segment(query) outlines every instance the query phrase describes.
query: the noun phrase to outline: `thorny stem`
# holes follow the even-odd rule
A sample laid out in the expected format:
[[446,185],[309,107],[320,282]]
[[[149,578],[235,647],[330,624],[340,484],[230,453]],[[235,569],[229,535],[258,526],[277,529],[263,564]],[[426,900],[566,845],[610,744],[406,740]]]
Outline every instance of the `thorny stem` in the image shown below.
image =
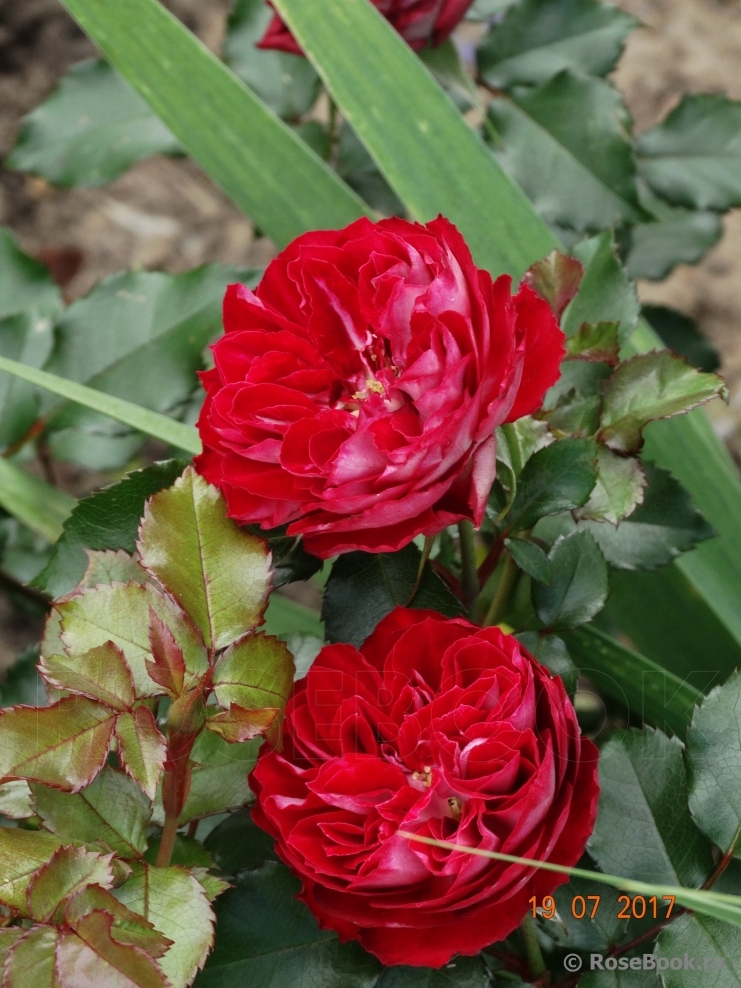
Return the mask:
[[479,584],[475,556],[475,540],[473,524],[467,520],[463,520],[458,523],[458,530],[460,546],[462,575],[461,581],[462,597],[463,604],[470,619],[475,622],[476,616],[476,606],[479,589]]
[[504,561],[501,577],[484,622],[484,626],[496,625],[506,612],[516,581],[518,573],[518,568],[511,556],[508,552]]
[[525,915],[520,927],[520,931],[531,975],[534,980],[539,980],[547,971],[547,969],[537,937],[535,926],[529,913]]

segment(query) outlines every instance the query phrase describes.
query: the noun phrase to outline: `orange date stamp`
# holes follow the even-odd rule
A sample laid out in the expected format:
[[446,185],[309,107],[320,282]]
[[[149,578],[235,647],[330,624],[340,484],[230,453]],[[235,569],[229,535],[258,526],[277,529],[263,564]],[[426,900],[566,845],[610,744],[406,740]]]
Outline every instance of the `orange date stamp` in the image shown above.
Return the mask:
[[[659,898],[652,896],[647,899],[641,895],[632,896],[620,895],[617,901],[622,907],[617,913],[616,919],[642,919],[647,916],[654,919],[670,919],[675,902],[675,896],[665,895]],[[588,915],[591,920],[596,918],[602,897],[598,895],[578,896],[572,897],[571,906],[572,916],[579,921]],[[529,901],[533,918],[539,915],[546,919],[553,919],[558,915],[554,896],[546,896],[539,902],[534,895]]]

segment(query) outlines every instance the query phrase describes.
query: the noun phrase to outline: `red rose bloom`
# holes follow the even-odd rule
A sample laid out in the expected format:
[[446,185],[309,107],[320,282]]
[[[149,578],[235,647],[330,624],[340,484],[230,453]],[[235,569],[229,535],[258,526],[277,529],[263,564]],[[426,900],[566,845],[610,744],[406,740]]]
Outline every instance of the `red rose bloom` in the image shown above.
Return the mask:
[[581,737],[574,710],[562,684],[520,646],[516,639],[493,627],[482,629],[463,619],[448,620],[435,613],[398,608],[385,618],[359,651],[348,645],[325,646],[304,679],[297,683],[287,707],[283,753],[263,750],[250,781],[258,797],[253,819],[274,837],[278,854],[304,882],[301,896],[324,926],[336,930],[342,939],[357,939],[386,965],[444,966],[454,954],[471,955],[514,931],[526,913],[529,897],[547,895],[567,877],[418,843],[396,835],[400,830],[475,847],[572,866],[579,860],[593,827],[597,806],[597,750]]
[[495,472],[495,427],[537,410],[547,389],[558,379],[564,337],[548,304],[524,284],[512,298],[510,276],[492,277],[475,266],[465,242],[451,223],[440,218],[424,226],[395,218],[374,223],[364,218],[339,231],[314,232],[298,238],[269,265],[255,294],[240,284],[229,287],[224,302],[225,334],[213,347],[216,368],[202,375],[207,397],[198,424],[205,452],[195,460],[199,471],[225,494],[231,518],[269,528],[289,522],[288,534],[303,534],[307,550],[323,558],[348,550],[396,551],[419,534],[432,535],[465,518],[480,525]]
[[[472,4],[473,0],[370,0],[373,4],[414,50],[423,49],[430,40],[435,47],[447,39]],[[277,14],[269,24],[266,32],[258,47],[265,49],[276,49],[293,54],[303,55],[302,50],[281,18]]]

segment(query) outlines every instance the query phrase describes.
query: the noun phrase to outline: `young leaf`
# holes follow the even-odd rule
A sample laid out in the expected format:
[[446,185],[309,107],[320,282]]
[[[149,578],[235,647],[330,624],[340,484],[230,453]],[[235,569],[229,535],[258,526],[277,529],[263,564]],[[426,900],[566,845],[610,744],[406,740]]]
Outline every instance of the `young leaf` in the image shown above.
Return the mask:
[[[261,735],[274,739],[278,743],[280,736],[280,708],[264,708],[259,710],[247,709],[236,704],[231,704],[228,710],[209,716],[206,721],[205,727],[221,737],[229,743],[240,743],[254,739]],[[270,728],[277,723],[277,731]]]
[[178,460],[167,460],[131,473],[119,482],[94,493],[80,501],[64,523],[64,531],[54,548],[50,561],[33,583],[55,599],[68,593],[83,581],[89,559],[84,550],[122,550],[133,553],[145,502],[152,494],[171,485],[182,472],[186,464]]
[[[598,480],[587,503],[575,512],[575,517],[580,519],[609,522],[616,525],[631,514],[644,501],[644,492],[647,482],[644,469],[639,460],[632,457],[620,457],[605,446],[599,445],[597,456]],[[603,544],[593,530],[601,549]],[[613,562],[606,551],[604,553],[609,562]]]
[[56,949],[60,933],[56,928],[47,926],[36,926],[24,931],[25,935],[11,950],[6,961],[4,969],[3,988],[62,988],[56,974]]
[[636,143],[640,173],[654,191],[672,203],[694,209],[709,209],[723,211],[741,204],[741,102],[735,102],[720,94],[687,95],[662,123],[640,136]]
[[135,701],[134,686],[131,673],[121,650],[113,642],[109,641],[72,658],[66,655],[55,655],[42,658],[39,667],[44,679],[53,687],[60,690],[67,690],[100,702],[119,711],[128,710]]
[[252,798],[247,777],[254,767],[258,752],[263,742],[259,739],[234,746],[229,744],[213,732],[203,731],[196,741],[192,753],[191,785],[186,802],[179,819],[181,825],[196,819],[226,812],[244,805]]
[[131,910],[143,916],[173,943],[159,963],[163,972],[173,988],[185,988],[203,965],[213,941],[213,928],[214,916],[204,889],[192,875],[184,869],[175,867],[159,868],[144,864],[133,864],[133,876],[116,891],[116,897]]
[[220,649],[229,645],[260,623],[266,606],[270,585],[270,555],[263,540],[244,531],[228,518],[226,504],[218,489],[210,485],[189,466],[172,487],[155,495],[146,505],[138,545],[143,565],[171,592],[202,632],[207,647]]
[[506,523],[510,531],[518,532],[532,528],[541,517],[582,506],[587,501],[597,479],[595,464],[597,450],[593,441],[588,439],[564,439],[539,450],[527,462],[520,476],[516,496]]
[[106,889],[111,888],[115,882],[111,864],[112,855],[104,856],[81,847],[64,846],[57,849],[51,860],[36,873],[29,883],[27,894],[28,909],[31,917],[40,922],[49,922],[60,903],[91,885],[96,885]]
[[666,351],[655,351],[633,357],[619,366],[608,382],[603,398],[600,439],[620,453],[638,452],[643,445],[642,432],[648,422],[680,414],[717,396],[727,397],[727,390],[723,381],[714,374],[704,374],[691,367],[682,359]]
[[65,493],[26,472],[4,457],[0,457],[0,507],[25,524],[34,532],[53,542],[60,536],[63,524],[70,514],[75,505],[75,500]]
[[741,855],[739,832],[741,828],[741,751],[739,745],[741,734],[741,673],[735,672],[724,685],[713,690],[695,712],[687,738],[687,756],[690,780],[689,806],[695,821],[702,831],[725,852],[735,847],[737,855]]
[[149,798],[154,800],[166,753],[166,741],[158,729],[154,716],[147,706],[141,705],[132,712],[120,715],[116,723],[116,734],[119,744],[119,754],[123,766],[128,774],[134,779]]
[[272,50],[262,50],[257,47],[274,13],[260,0],[238,0],[229,17],[224,52],[227,61],[234,73],[279,116],[288,120],[296,120],[306,114],[316,101],[321,85],[318,75],[309,61],[303,57]]
[[599,764],[600,799],[597,820],[588,844],[589,852],[602,871],[662,884],[677,884],[692,887],[700,887],[713,870],[710,846],[697,829],[687,808],[688,786],[681,742],[653,729],[632,730],[612,735],[602,749]]
[[[678,556],[690,550],[698,543],[713,537],[715,533],[692,503],[690,496],[670,473],[650,463],[644,463],[647,484],[642,502],[616,527],[596,522],[581,522],[579,526],[591,532],[610,565],[623,569],[652,569],[665,565]],[[613,499],[622,489],[617,477],[608,477],[604,486],[612,492]],[[622,464],[637,465],[636,459],[615,457]],[[602,447],[601,459],[615,455]],[[590,508],[591,500],[579,515],[583,518],[590,518],[585,512]],[[621,507],[626,507],[630,497],[629,488]],[[619,473],[627,475],[628,467],[622,466]],[[635,493],[640,478],[634,475]],[[594,494],[596,499],[600,486],[599,482]],[[626,475],[622,483],[627,485],[628,479]],[[614,520],[605,514],[609,521]]]
[[[218,660],[214,669],[212,680],[215,695],[221,707],[233,710],[233,705],[254,712],[269,711],[266,715],[267,723],[275,725],[268,735],[275,744],[279,740],[282,714],[292,687],[295,670],[293,658],[283,642],[261,634],[247,636],[230,647]],[[236,721],[241,721],[247,729],[245,718],[235,709],[232,716],[214,723],[224,725],[225,736],[239,730]],[[208,726],[222,733],[212,722]],[[227,727],[229,723],[235,724],[233,728]],[[275,719],[276,710],[280,715]]]
[[120,857],[133,858],[141,856],[147,845],[147,829],[151,815],[150,803],[138,785],[121,771],[106,766],[87,788],[74,795],[35,783],[31,784],[34,808],[46,828],[62,841],[82,841],[86,843],[101,841]]
[[506,88],[513,85],[542,83],[561,70],[571,68],[596,76],[604,76],[613,69],[620,55],[626,37],[639,23],[630,15],[610,5],[592,0],[521,0],[509,7],[503,21],[493,26],[478,50],[478,68],[487,84],[495,88]]
[[171,988],[171,984],[158,965],[146,952],[131,944],[121,945],[112,935],[113,917],[102,911],[93,911],[77,923],[75,933],[62,933],[57,949],[56,967],[62,988],[76,988],[86,982],[114,986],[118,988]]
[[163,956],[172,944],[170,940],[154,929],[153,925],[142,916],[131,911],[116,899],[113,894],[97,886],[89,886],[68,900],[64,909],[64,922],[75,930],[79,926],[80,922],[91,913],[103,911],[113,918],[111,936],[120,944],[130,944],[141,948],[152,958],[157,959]]
[[488,106],[488,116],[498,138],[489,137],[493,155],[523,190],[545,222],[583,232],[596,232],[621,222],[634,223],[643,216],[637,195],[635,165],[627,134],[629,118],[621,96],[611,85],[597,78],[582,76],[565,69],[540,86],[516,89],[508,99],[496,96]]
[[615,244],[611,233],[607,231],[582,242],[573,247],[573,253],[584,266],[584,275],[577,295],[568,307],[561,322],[562,327],[567,336],[573,336],[584,323],[618,322],[621,344],[630,337],[636,325],[640,309],[635,286],[630,280],[617,258]]
[[560,319],[566,307],[577,293],[584,271],[582,264],[576,259],[555,250],[545,258],[532,265],[525,274],[522,280],[526,283],[543,299],[549,303],[557,319]]
[[577,532],[556,542],[549,555],[552,576],[550,585],[534,583],[532,589],[533,602],[539,617],[546,627],[558,627],[573,628],[590,621],[604,606],[609,590],[607,564],[596,542],[588,532]]
[[106,63],[98,60],[87,60],[72,67],[53,94],[26,116],[17,142],[6,163],[7,167],[40,175],[54,184],[64,186],[92,186],[104,184],[119,176],[132,164],[154,154],[172,154],[180,151],[180,146],[174,137],[152,112],[142,98]]
[[47,708],[16,707],[0,711],[0,734],[4,742],[0,746],[0,777],[32,780],[70,792],[78,792],[88,786],[104,765],[107,756],[115,722],[115,710],[83,697],[71,696]]
[[0,903],[20,911],[26,911],[26,894],[29,882],[34,874],[51,859],[61,843],[57,837],[48,834],[13,828],[1,827],[0,832]]
[[243,988],[263,988],[271,984],[306,988],[310,985],[321,985],[330,988],[371,988],[376,985],[380,969],[378,962],[355,943],[340,944],[334,931],[320,930],[308,907],[296,899],[299,883],[284,866],[270,861],[257,870],[248,872],[240,877],[235,887],[216,903],[218,923],[215,947],[199,980],[199,988],[222,988],[230,982]]
[[171,630],[158,616],[150,606],[149,615],[149,633],[150,645],[153,659],[146,662],[147,670],[151,678],[172,696],[177,696],[183,691],[186,669],[183,654]]
[[615,366],[619,361],[619,324],[612,322],[601,322],[596,324],[584,323],[576,334],[568,338],[566,346],[567,354],[565,359],[575,359],[606,363]]
[[340,556],[333,566],[326,588],[322,613],[329,640],[347,642],[360,645],[383,617],[397,606],[411,606],[415,608],[436,610],[449,617],[461,615],[464,611],[459,601],[429,566],[425,566],[419,586],[415,594],[415,588],[422,555],[412,542],[398,553],[376,553],[351,552]]
[[151,578],[144,570],[138,560],[122,550],[114,551],[110,550],[102,551],[86,549],[85,554],[88,560],[88,564],[77,589],[92,589],[98,586],[119,583],[124,584],[132,582],[144,584],[151,582]]
[[516,565],[536,581],[548,584],[551,580],[551,564],[544,550],[536,543],[527,539],[512,537],[505,539],[505,543]]

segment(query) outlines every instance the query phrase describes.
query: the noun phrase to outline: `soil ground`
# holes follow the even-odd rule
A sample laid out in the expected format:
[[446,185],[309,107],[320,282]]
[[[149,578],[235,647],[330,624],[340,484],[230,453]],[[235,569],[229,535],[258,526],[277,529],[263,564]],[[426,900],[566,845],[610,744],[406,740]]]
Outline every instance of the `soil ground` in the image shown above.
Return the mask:
[[[265,264],[274,251],[267,239],[255,239],[251,223],[238,212],[191,161],[157,157],[141,163],[104,188],[77,190],[54,189],[43,181],[0,168],[0,225],[10,226],[27,252],[49,256],[50,250],[82,258],[79,269],[66,288],[69,298],[82,296],[102,277],[123,269],[139,268],[181,271],[209,261],[249,266]],[[639,18],[645,26],[633,33],[614,78],[625,96],[640,132],[653,125],[688,92],[718,91],[741,100],[741,0],[617,0],[618,4]],[[94,54],[94,49],[56,0],[0,0],[0,161],[12,148],[22,116],[44,100],[71,64]],[[680,266],[664,283],[640,283],[642,300],[670,305],[697,319],[722,353],[724,372],[731,388],[731,404],[712,410],[716,429],[737,456],[741,455],[741,210],[727,216],[725,237],[698,267]],[[221,45],[229,0],[172,0],[167,5],[215,51]],[[38,636],[38,626],[19,615],[0,597],[0,667]],[[90,480],[71,470],[68,483],[78,493]]]

